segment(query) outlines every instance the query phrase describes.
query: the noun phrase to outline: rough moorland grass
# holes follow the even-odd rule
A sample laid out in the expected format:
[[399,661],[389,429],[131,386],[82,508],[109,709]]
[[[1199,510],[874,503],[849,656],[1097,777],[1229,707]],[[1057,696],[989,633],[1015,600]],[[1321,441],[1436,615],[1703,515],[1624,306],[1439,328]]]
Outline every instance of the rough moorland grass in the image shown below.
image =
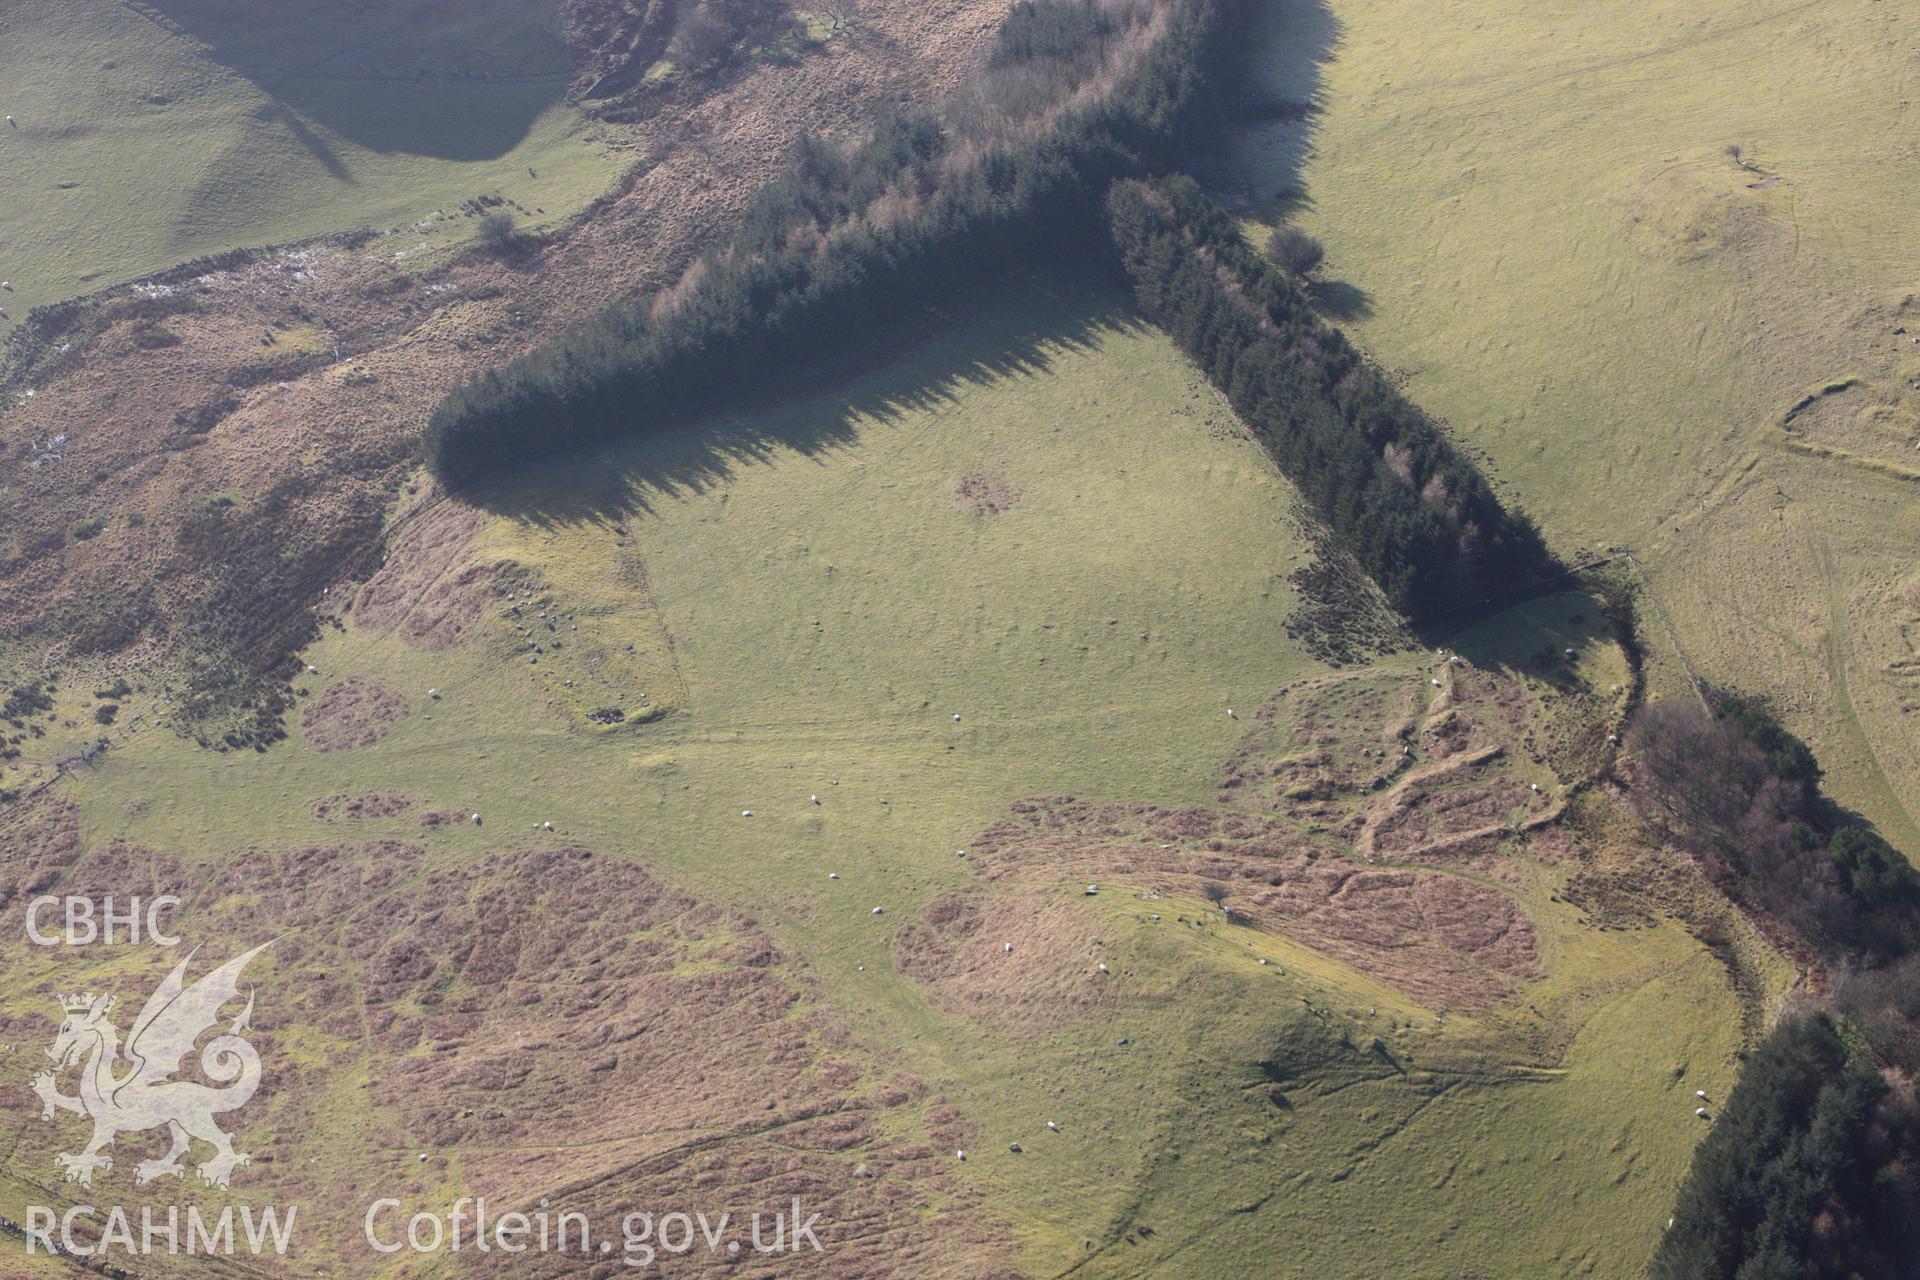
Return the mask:
[[0,124],[0,183],[7,191],[8,216],[0,224],[0,275],[14,286],[0,303],[16,324],[30,307],[98,288],[225,248],[287,241],[362,226],[416,225],[438,242],[473,234],[458,206],[478,195],[499,195],[546,213],[521,219],[528,226],[572,212],[606,188],[619,164],[585,137],[583,117],[561,101],[571,74],[552,6],[493,2],[454,6],[320,4],[266,7],[209,0],[164,0],[139,6],[104,0],[33,0],[0,10],[0,111],[15,117],[17,128]]
[[[1709,677],[1776,696],[1792,727],[1816,746],[1842,800],[1862,808],[1911,853],[1920,853],[1910,798],[1920,782],[1919,702],[1916,490],[1910,478],[1870,462],[1914,458],[1920,367],[1912,246],[1920,235],[1911,104],[1920,13],[1871,1],[1722,0],[1656,9],[1622,0],[1405,6],[1382,0],[1302,0],[1272,8],[1276,45],[1266,71],[1277,97],[1318,100],[1319,111],[1259,129],[1239,152],[1238,170],[1265,215],[1291,213],[1329,249],[1322,295],[1384,365],[1407,372],[1412,398],[1444,417],[1564,553],[1579,544],[1632,544],[1654,590],[1648,618],[1658,681],[1677,691],[1681,658]],[[1806,391],[1852,375],[1862,380],[1834,429],[1791,440],[1778,423]],[[1811,443],[1857,455],[1820,457],[1795,448]]]
[[[386,835],[425,841],[435,866],[463,865],[523,846],[538,824],[759,919],[860,1037],[844,1055],[919,1075],[981,1125],[976,1157],[957,1169],[1018,1232],[1034,1274],[1346,1277],[1631,1273],[1644,1265],[1700,1130],[1685,1099],[1730,1080],[1740,1017],[1722,971],[1679,927],[1597,932],[1554,896],[1568,869],[1517,862],[1506,882],[1537,922],[1548,977],[1513,1003],[1479,1017],[1446,1016],[1287,939],[1224,924],[1174,925],[1201,903],[1163,900],[1157,926],[1123,882],[1088,900],[1077,883],[1027,886],[1087,912],[1118,972],[1111,1004],[1026,1043],[939,1009],[893,965],[892,934],[934,897],[978,882],[958,850],[1025,795],[1202,804],[1249,723],[1223,715],[1321,668],[1285,638],[1289,573],[1305,554],[1287,485],[1163,336],[1131,321],[1117,296],[1035,290],[1011,299],[848,385],[529,473],[500,496],[477,553],[520,561],[569,618],[536,664],[497,607],[465,648],[425,654],[387,633],[349,626],[310,649],[309,698],[341,675],[366,674],[409,694],[414,712],[377,745],[321,755],[291,741],[267,753],[207,754],[158,730],[134,737],[95,775],[71,784],[90,841],[114,836],[187,857]],[[1489,656],[1579,644],[1585,680],[1617,680],[1620,659],[1571,616],[1593,604],[1540,605],[1461,640]],[[308,816],[320,796],[392,789],[488,820],[423,833],[416,812],[343,831]],[[353,1088],[341,1086],[308,1139],[327,1180],[365,1170]],[[645,695],[671,711],[648,725],[590,726],[589,703]],[[1277,1107],[1260,1064],[1279,1054],[1300,1068]],[[126,700],[122,717],[165,710],[144,692]],[[1381,663],[1420,685],[1416,653]],[[23,977],[5,1000],[43,999]],[[1377,1036],[1407,1072],[1368,1050]]]

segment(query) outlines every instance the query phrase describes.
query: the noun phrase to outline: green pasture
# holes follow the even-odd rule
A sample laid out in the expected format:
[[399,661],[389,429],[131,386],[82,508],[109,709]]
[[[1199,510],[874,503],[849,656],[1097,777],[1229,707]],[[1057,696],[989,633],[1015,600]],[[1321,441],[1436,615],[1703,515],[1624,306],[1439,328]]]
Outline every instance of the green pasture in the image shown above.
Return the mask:
[[101,288],[222,249],[293,241],[361,227],[404,232],[396,248],[465,238],[474,226],[459,206],[479,196],[500,197],[524,207],[523,226],[556,221],[607,189],[622,163],[563,99],[572,75],[555,5],[484,0],[448,7],[221,0],[29,0],[0,10],[0,111],[15,123],[0,122],[0,276],[13,286],[0,300],[2,335],[32,306]]
[[1658,690],[1684,691],[1683,669],[1772,696],[1831,772],[1835,792],[1912,853],[1920,848],[1912,796],[1920,782],[1919,585],[1913,575],[1920,525],[1914,478],[1920,440],[1920,208],[1910,196],[1920,167],[1920,12],[1871,0],[1706,0],[1702,3],[1475,0],[1414,6],[1379,0],[1286,0],[1270,7],[1259,60],[1269,95],[1303,109],[1238,136],[1222,169],[1257,219],[1294,218],[1328,246],[1319,292],[1326,307],[1485,463],[1506,494],[1538,518],[1560,551],[1628,546],[1651,595],[1645,612]]
[[[503,479],[473,558],[514,561],[537,600],[515,620],[495,601],[463,648],[427,653],[393,634],[349,625],[312,646],[301,707],[335,678],[365,676],[406,694],[411,710],[375,745],[319,754],[295,738],[267,752],[208,753],[169,732],[167,696],[148,689],[125,700],[123,716],[145,716],[95,772],[66,781],[90,843],[114,837],[200,861],[242,850],[390,836],[425,843],[436,866],[480,865],[500,852],[559,839],[637,861],[675,886],[754,915],[857,1035],[844,1057],[921,1076],[981,1127],[976,1152],[958,1167],[1037,1275],[1402,1276],[1628,1274],[1646,1261],[1698,1135],[1691,1091],[1729,1086],[1741,1035],[1738,1004],[1724,970],[1677,925],[1600,932],[1555,895],[1572,868],[1514,857],[1497,882],[1520,898],[1540,933],[1544,978],[1475,1017],[1439,1012],[1292,940],[1227,923],[1197,903],[1160,902],[1155,923],[1124,877],[1088,899],[1077,881],[1010,886],[1085,911],[1114,970],[1107,999],[1035,1037],[945,1012],[893,964],[892,936],[936,896],[982,883],[959,851],[1024,796],[1206,805],[1253,709],[1286,681],[1327,672],[1284,633],[1295,599],[1287,576],[1310,556],[1286,482],[1164,336],[1133,320],[1122,296],[1067,283],[1019,290],[847,382]],[[1482,624],[1458,643],[1492,665],[1579,645],[1568,680],[1605,687],[1625,671],[1589,599],[1566,596]],[[344,1177],[362,1124],[344,1085],[305,1141]],[[316,799],[397,790],[417,799],[408,815],[345,826],[313,820]],[[1431,655],[1412,650],[1375,664],[1421,686]],[[560,621],[535,654],[515,628],[540,609]],[[423,808],[484,817],[423,830]],[[605,727],[586,714],[607,705],[645,714]],[[86,691],[63,689],[62,715],[80,722]]]

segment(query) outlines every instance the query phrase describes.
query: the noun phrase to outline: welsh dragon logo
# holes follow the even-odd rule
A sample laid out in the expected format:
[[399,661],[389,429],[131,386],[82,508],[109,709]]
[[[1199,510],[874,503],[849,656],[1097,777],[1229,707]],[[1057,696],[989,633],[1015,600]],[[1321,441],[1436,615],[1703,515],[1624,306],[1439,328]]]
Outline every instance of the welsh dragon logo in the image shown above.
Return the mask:
[[[250,990],[245,1009],[199,1051],[200,1071],[222,1088],[173,1078],[203,1033],[219,1024],[221,1007],[237,997],[240,973],[270,942],[238,956],[188,986],[183,981],[192,954],[180,962],[152,994],[133,1023],[124,1048],[111,1018],[114,998],[90,993],[61,998],[65,1017],[53,1046],[46,1052],[57,1068],[36,1074],[31,1084],[43,1103],[41,1119],[51,1121],[59,1110],[85,1116],[95,1125],[91,1139],[79,1154],[59,1153],[55,1158],[68,1180],[88,1188],[95,1172],[111,1168],[111,1158],[103,1152],[119,1134],[167,1127],[172,1145],[166,1156],[136,1165],[136,1183],[182,1174],[191,1138],[213,1146],[214,1154],[196,1168],[207,1185],[226,1189],[233,1170],[251,1162],[247,1154],[236,1152],[214,1117],[243,1107],[255,1094],[262,1074],[258,1054],[242,1033],[248,1029],[254,1003]],[[55,1074],[80,1065],[79,1095],[60,1093]]]

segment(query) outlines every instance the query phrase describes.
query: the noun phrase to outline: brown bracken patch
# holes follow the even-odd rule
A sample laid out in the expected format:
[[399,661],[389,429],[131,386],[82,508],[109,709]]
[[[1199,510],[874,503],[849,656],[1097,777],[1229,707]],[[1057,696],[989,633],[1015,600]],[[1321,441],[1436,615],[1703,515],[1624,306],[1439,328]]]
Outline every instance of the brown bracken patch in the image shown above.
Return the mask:
[[[826,1254],[784,1255],[774,1271],[695,1257],[672,1275],[1013,1276],[1011,1237],[953,1172],[947,1136],[975,1132],[971,1118],[856,1048],[850,1030],[817,1003],[810,981],[753,917],[682,894],[631,863],[577,848],[528,849],[461,866],[437,866],[418,843],[382,841],[241,853],[219,862],[189,863],[115,842],[34,878],[45,892],[177,893],[186,904],[168,923],[208,950],[189,976],[259,943],[273,943],[244,975],[256,1001],[250,1039],[266,1067],[258,1094],[222,1122],[254,1155],[243,1176],[249,1196],[300,1205],[301,1240],[357,1241],[371,1199],[452,1194],[587,1214],[597,1236],[620,1242],[620,1220],[632,1210],[788,1213],[796,1196],[814,1213]],[[89,978],[84,957],[30,945],[17,934],[0,940],[0,959],[24,994],[0,1003],[0,1043],[50,1044],[60,1016],[54,996],[87,982],[107,982],[131,1011],[183,955],[151,947],[106,978]],[[460,1274],[548,1277],[600,1275],[605,1258],[558,1254],[486,1258],[469,1252]],[[118,1173],[166,1146],[162,1132],[121,1135],[113,1190],[135,1213],[187,1193],[168,1178],[141,1188]],[[78,1120],[24,1129],[7,1163],[27,1176],[52,1176],[52,1157],[85,1133]],[[337,1275],[370,1275],[383,1259],[351,1248],[324,1259]],[[0,1105],[21,1116],[38,1107],[22,1073],[0,1083]],[[40,815],[60,858],[73,852],[57,811]],[[308,1274],[319,1258],[290,1256],[291,1273]]]
[[1096,952],[1092,917],[1075,902],[1036,896],[976,892],[943,896],[928,905],[920,919],[904,926],[894,939],[895,968],[925,984],[934,1003],[950,1012],[1001,1025],[1009,1033],[1044,1034],[1090,1008],[1105,992],[1087,958]]
[[348,749],[368,745],[386,736],[393,724],[406,716],[410,705],[402,695],[371,680],[356,676],[332,683],[303,713],[301,723],[303,738],[312,749],[323,752]]
[[316,820],[326,822],[362,820],[389,817],[405,812],[414,802],[404,794],[376,792],[353,796],[338,794],[327,797],[315,803],[311,811]]
[[971,849],[978,870],[992,881],[1029,882],[1042,878],[1093,881],[1115,877],[1146,891],[1198,900],[1209,880],[1227,886],[1226,905],[1238,923],[1283,933],[1439,1007],[1476,1007],[1499,1000],[1538,973],[1538,950],[1531,922],[1510,897],[1496,888],[1427,869],[1367,869],[1273,818],[1204,809],[1172,810],[1150,805],[1099,805],[1068,797],[1018,803],[1014,814],[977,837]]
[[462,643],[494,592],[495,582],[509,568],[504,562],[467,565],[456,570],[481,522],[475,509],[447,499],[420,516],[397,541],[383,566],[359,593],[352,611],[357,626],[395,630],[406,643],[432,651],[442,651]]

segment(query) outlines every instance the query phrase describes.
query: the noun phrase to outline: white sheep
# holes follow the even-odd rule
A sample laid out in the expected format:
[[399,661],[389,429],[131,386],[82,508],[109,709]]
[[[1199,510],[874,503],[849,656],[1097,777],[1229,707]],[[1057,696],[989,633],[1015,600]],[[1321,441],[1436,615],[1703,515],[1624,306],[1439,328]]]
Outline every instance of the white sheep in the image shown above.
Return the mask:
[[481,814],[475,813],[471,815],[471,822],[475,825],[480,825],[482,822]]
[[883,908],[877,906],[872,909],[870,914],[876,916],[883,914]]
[[1709,1114],[1705,1107],[1700,1107],[1695,1110],[1695,1116],[1705,1119]]
[[753,816],[752,810],[742,810],[741,815],[744,818],[749,818]]
[[1048,1121],[1046,1127],[1051,1131],[1058,1132],[1061,1128],[1056,1122]]

